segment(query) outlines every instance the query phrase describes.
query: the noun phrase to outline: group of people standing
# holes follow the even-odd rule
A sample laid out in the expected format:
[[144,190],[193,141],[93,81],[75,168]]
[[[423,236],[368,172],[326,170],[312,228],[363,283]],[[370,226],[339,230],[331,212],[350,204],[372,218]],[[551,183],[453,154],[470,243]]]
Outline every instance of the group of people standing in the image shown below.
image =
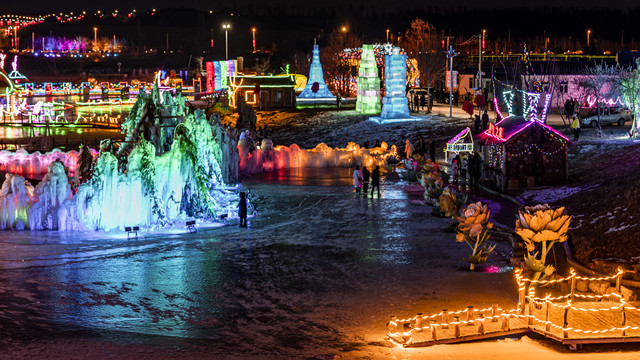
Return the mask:
[[417,112],[423,110],[426,106],[429,110],[433,105],[433,96],[427,96],[424,92],[419,95],[416,91],[411,98],[410,96],[410,110],[413,112]]
[[353,173],[354,182],[354,186],[356,194],[362,194],[366,197],[368,196],[368,189],[371,184],[371,196],[373,199],[374,191],[378,190],[377,191],[377,195],[380,199],[380,169],[377,164],[371,173],[364,165],[361,170],[359,165],[357,165]]
[[469,183],[471,187],[475,187],[478,183],[481,177],[482,160],[478,152],[474,152],[470,157],[466,155],[461,158],[460,153],[451,159],[451,173],[453,177],[453,182],[456,183],[460,180],[465,181],[467,180],[467,174],[469,174]]
[[[427,142],[422,135],[419,135],[418,140],[418,144],[417,153],[426,158],[427,150],[428,147],[429,159],[433,162],[435,162],[436,150],[435,142],[430,138]],[[406,158],[410,158],[416,150],[412,143],[409,139],[405,139],[405,152]]]
[[486,110],[485,110],[481,118],[479,115],[475,115],[475,119],[474,124],[476,134],[478,134],[487,130],[488,128],[489,120],[489,116]]

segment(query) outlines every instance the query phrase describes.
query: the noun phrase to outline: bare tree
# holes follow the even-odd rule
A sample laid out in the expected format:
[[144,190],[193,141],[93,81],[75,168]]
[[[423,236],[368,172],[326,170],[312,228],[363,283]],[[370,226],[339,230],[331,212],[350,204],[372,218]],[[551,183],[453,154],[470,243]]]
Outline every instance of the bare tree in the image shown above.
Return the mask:
[[252,69],[252,70],[257,72],[259,74],[264,74],[269,70],[271,66],[270,61],[272,56],[268,56],[261,59],[256,62]]
[[302,51],[296,51],[291,61],[293,65],[292,68],[292,72],[297,74],[301,74],[308,75],[310,71],[311,59],[312,59],[311,54],[308,54]]
[[350,82],[352,70],[356,64],[352,59],[342,59],[339,55],[344,50],[349,48],[353,49],[362,47],[363,42],[361,36],[348,32],[341,32],[336,29],[329,35],[328,41],[325,46],[320,49],[320,58],[322,65],[327,77],[326,78],[329,88],[335,93],[339,93],[345,97],[352,96],[350,89]]
[[583,71],[584,78],[579,81],[578,85],[586,89],[586,93],[594,96],[597,110],[597,122],[596,135],[602,136],[601,119],[600,117],[602,112],[600,104],[603,99],[611,96],[614,92],[616,79],[619,77],[620,71],[619,67],[610,66],[601,62],[600,64],[596,64],[592,67],[587,66]]
[[[438,33],[433,25],[421,19],[417,18],[411,22],[410,27],[406,29],[401,41],[401,45],[409,57],[417,59],[418,69],[420,72],[420,82],[423,87],[431,88],[438,77],[443,75],[445,67],[446,59],[444,53],[440,47]],[[431,109],[429,106],[428,110],[430,113]]]

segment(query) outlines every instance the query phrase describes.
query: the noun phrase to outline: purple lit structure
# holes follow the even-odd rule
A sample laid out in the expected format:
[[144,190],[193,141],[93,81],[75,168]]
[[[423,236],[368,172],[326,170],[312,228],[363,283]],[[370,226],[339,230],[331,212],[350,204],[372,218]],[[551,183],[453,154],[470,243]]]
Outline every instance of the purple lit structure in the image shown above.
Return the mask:
[[528,120],[519,116],[510,116],[495,124],[489,124],[489,129],[475,137],[480,148],[484,160],[483,177],[487,179],[490,184],[503,191],[517,188],[550,185],[558,185],[565,184],[568,180],[568,172],[567,151],[570,140],[551,127],[546,125],[540,121]]

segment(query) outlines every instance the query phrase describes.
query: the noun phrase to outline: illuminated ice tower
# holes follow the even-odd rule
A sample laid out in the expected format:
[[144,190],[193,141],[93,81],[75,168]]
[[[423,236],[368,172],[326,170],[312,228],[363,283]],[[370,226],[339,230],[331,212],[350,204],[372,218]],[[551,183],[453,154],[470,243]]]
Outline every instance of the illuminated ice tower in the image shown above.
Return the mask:
[[373,45],[363,45],[357,81],[357,94],[356,111],[366,114],[375,114],[379,113],[381,109],[380,98],[380,80],[378,76],[378,70],[374,52]]
[[385,55],[385,85],[386,93],[382,100],[382,107],[381,118],[396,118],[409,116],[408,99],[405,94],[406,88],[406,55],[400,55],[400,47],[394,47],[391,55]]
[[[307,82],[306,86],[302,93],[298,97],[298,99],[306,99],[310,98],[314,99],[323,98],[330,98],[334,99],[335,97],[330,91],[327,87],[323,76],[323,72],[319,57],[319,50],[318,45],[313,45],[313,53],[312,62],[310,68],[309,78]],[[312,89],[314,83],[318,82],[318,89],[315,94]]]
[[407,55],[400,55],[400,47],[393,47],[391,55],[385,55],[385,85],[386,93],[382,100],[382,109],[380,117],[373,117],[370,119],[381,123],[388,122],[414,120],[418,118],[410,116],[406,94],[407,75],[406,74],[407,68],[406,63],[407,59]]

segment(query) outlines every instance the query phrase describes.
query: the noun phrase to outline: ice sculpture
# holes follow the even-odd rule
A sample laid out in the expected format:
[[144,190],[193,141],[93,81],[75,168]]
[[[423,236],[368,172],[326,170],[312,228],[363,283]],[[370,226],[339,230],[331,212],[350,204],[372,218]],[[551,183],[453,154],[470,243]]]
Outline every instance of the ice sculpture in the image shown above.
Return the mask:
[[381,108],[380,99],[380,80],[378,76],[378,70],[375,57],[373,45],[363,45],[357,82],[357,92],[356,111],[366,114],[375,114],[380,113]]
[[[49,165],[54,162],[61,162],[69,171],[71,176],[75,176],[76,171],[78,167],[79,158],[80,154],[76,151],[62,152],[58,148],[44,154],[37,152],[30,154],[22,148],[14,152],[5,150],[0,151],[0,172],[4,172],[19,175],[29,179],[40,180],[46,175]],[[92,156],[97,157],[97,152],[93,149]]]
[[306,150],[300,148],[294,144],[290,146],[278,146],[274,147],[270,140],[263,140],[261,148],[253,148],[251,139],[245,132],[238,143],[241,173],[250,174],[287,168],[318,167],[352,167],[356,165],[364,165],[370,167],[376,165],[383,167],[388,166],[386,161],[389,156],[397,156],[397,149],[395,145],[389,147],[384,141],[380,147],[368,149],[362,148],[351,141],[346,148],[331,148],[324,143],[318,144],[315,148]]
[[[92,176],[72,190],[78,182],[67,170],[72,167],[77,169],[79,154],[75,152],[62,153],[56,150],[46,154],[2,153],[10,173],[18,170],[23,173],[36,174],[35,170],[25,171],[23,161],[42,167],[46,163],[48,170],[34,190],[20,175],[8,174],[0,190],[0,229],[63,230],[122,230],[126,225],[152,229],[184,223],[187,218],[195,218],[214,223],[222,214],[231,219],[237,216],[237,187],[226,185],[225,178],[237,177],[237,165],[238,159],[235,140],[230,137],[218,121],[209,121],[201,109],[189,114],[185,109],[184,99],[155,91],[150,95],[142,94],[125,126],[127,136],[135,145],[121,148],[116,156],[107,140],[93,163]],[[159,120],[170,113],[180,119],[171,133],[165,133]]]
[[[313,53],[309,76],[305,89],[302,92],[297,98],[300,99],[315,99],[328,98],[335,99],[335,97],[329,90],[325,82],[321,63],[320,62],[318,45],[313,45]],[[313,92],[312,87],[315,82],[317,82],[319,86],[316,93]]]
[[394,47],[391,54],[385,56],[385,85],[386,93],[382,100],[382,110],[379,117],[371,117],[370,120],[382,123],[401,121],[416,120],[420,118],[409,116],[408,99],[406,96],[406,62],[407,56],[400,54],[400,47]]

